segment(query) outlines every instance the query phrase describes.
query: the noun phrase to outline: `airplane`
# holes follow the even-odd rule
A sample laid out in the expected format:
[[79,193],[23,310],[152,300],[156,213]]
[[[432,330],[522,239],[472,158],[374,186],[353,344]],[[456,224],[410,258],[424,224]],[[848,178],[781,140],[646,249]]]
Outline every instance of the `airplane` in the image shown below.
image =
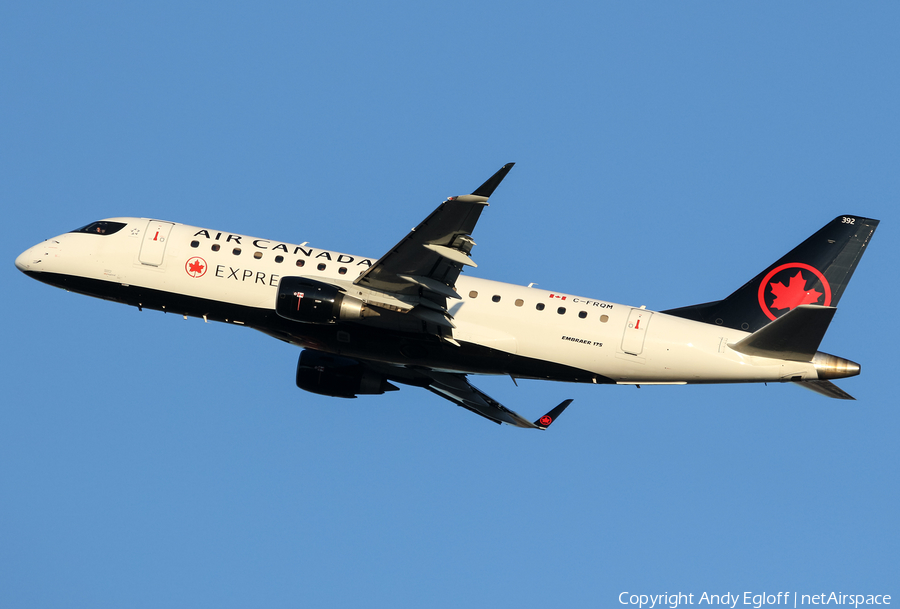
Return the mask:
[[15,260],[16,267],[30,277],[63,289],[136,307],[245,326],[302,348],[295,376],[299,389],[345,399],[399,390],[395,383],[424,388],[495,423],[544,430],[573,402],[569,398],[532,422],[471,385],[468,375],[505,375],[514,379],[537,379],[592,384],[655,385],[791,382],[832,398],[855,399],[831,381],[860,374],[858,363],[818,351],[841,296],[880,221],[855,215],[839,216],[722,300],[659,311],[599,299],[476,278],[463,273],[464,267],[477,267],[472,258],[474,228],[490,197],[515,164],[508,163],[470,194],[447,198],[422,222],[379,259],[148,218],[118,217],[98,221],[30,247]]

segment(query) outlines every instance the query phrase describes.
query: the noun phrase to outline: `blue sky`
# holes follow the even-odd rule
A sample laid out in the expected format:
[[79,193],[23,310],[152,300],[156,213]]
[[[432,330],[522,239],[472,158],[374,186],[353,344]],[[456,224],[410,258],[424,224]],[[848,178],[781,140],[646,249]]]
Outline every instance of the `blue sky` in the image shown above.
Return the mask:
[[[900,180],[900,8],[896,3],[554,2],[449,3],[5,3],[0,12],[0,198],[8,220],[3,252],[3,405],[0,409],[0,606],[19,607],[616,607],[619,593],[830,592],[900,595],[898,416],[895,393],[898,333],[889,304],[896,298]],[[576,402],[546,434],[495,426],[420,389],[343,401],[303,393],[292,382],[298,350],[249,330],[148,312],[70,294],[27,279],[12,264],[19,252],[44,239],[101,218],[120,215],[153,217],[374,257],[381,255],[447,196],[468,193],[509,160],[518,163],[494,196],[475,233],[476,275],[660,310],[724,297],[838,214],[856,214],[883,221],[845,296],[821,349],[862,363],[862,376],[838,382],[859,401],[835,401],[793,386],[597,387],[484,378],[474,383],[525,416],[537,416],[567,397]]]

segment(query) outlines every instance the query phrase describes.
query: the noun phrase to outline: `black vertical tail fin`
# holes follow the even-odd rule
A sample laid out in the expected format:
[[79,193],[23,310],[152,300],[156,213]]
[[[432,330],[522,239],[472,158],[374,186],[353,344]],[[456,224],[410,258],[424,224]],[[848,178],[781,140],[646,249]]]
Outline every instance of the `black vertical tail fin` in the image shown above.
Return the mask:
[[812,304],[836,307],[879,222],[873,219],[856,216],[839,216],[723,300],[663,311],[668,314],[750,332],[754,332],[801,304]]

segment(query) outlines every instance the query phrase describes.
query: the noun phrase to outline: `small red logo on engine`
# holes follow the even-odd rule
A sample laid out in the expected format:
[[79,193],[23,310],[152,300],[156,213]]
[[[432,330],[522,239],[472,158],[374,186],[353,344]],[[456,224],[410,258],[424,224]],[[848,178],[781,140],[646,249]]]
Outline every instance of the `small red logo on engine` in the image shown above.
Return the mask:
[[188,275],[194,278],[202,277],[206,272],[207,268],[207,264],[205,260],[199,257],[192,257],[185,263],[185,269]]
[[804,304],[816,304],[830,307],[832,296],[830,285],[824,275],[817,269],[807,264],[797,262],[781,265],[775,268],[766,275],[760,284],[758,292],[758,300],[763,313],[772,320],[776,319],[776,311],[779,315]]

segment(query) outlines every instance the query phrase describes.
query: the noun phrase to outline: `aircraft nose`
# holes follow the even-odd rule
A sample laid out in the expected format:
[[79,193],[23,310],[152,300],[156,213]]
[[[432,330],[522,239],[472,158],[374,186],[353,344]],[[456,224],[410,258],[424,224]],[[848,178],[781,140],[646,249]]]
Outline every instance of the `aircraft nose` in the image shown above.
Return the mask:
[[15,265],[19,270],[24,272],[30,269],[30,265],[32,257],[32,250],[28,249],[17,257],[15,261]]
[[26,273],[30,271],[40,270],[39,265],[49,252],[47,245],[47,241],[32,247],[24,251],[16,258],[15,263],[16,267],[21,271]]

